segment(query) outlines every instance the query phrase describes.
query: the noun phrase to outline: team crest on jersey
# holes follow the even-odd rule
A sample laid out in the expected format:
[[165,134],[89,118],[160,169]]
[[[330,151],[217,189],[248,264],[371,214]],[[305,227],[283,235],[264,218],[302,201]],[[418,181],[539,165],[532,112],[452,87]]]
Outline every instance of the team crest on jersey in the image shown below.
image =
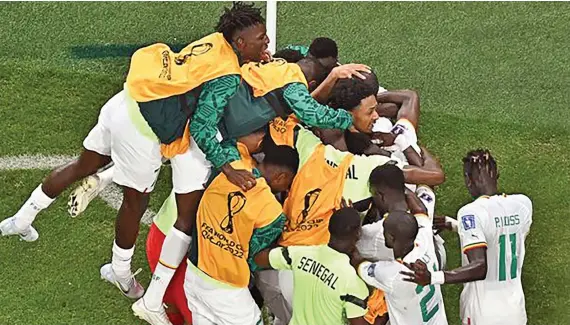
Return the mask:
[[464,215],[466,216],[462,216],[461,221],[462,219],[463,226],[465,230],[474,229],[475,227],[475,216],[473,215]]
[[374,277],[374,273],[376,265],[374,262],[373,264],[369,265],[367,269],[367,273],[369,277]]

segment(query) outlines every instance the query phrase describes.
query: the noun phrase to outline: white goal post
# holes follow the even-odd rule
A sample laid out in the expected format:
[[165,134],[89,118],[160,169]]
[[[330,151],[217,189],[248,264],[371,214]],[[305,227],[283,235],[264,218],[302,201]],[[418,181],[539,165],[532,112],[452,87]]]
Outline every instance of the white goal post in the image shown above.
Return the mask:
[[266,0],[266,24],[267,34],[270,40],[269,44],[268,49],[273,55],[276,50],[276,33],[277,11],[277,0]]

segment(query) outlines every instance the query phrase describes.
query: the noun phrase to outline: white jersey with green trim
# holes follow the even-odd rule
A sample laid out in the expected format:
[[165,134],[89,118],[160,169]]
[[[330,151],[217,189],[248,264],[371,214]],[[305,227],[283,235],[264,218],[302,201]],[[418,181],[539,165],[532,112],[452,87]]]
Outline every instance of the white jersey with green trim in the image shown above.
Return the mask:
[[[388,307],[388,312],[391,325],[448,325],[440,285],[421,286],[402,280],[406,277],[399,272],[409,270],[399,262],[392,260],[391,261],[365,262],[359,266],[359,274],[366,283],[384,291]],[[404,257],[404,262],[411,263],[415,262],[419,259],[425,262],[430,270],[438,270],[438,263],[434,248],[432,228],[432,223],[428,216],[417,217],[420,228],[415,242],[416,246],[409,254]]]
[[525,256],[525,239],[529,232],[532,221],[532,201],[526,196],[521,194],[507,195],[483,196],[461,208],[458,213],[458,229],[462,250],[462,264],[466,266],[469,262],[465,253],[471,249],[482,247],[486,247],[487,263],[487,274],[485,280],[466,283],[460,299],[460,311],[463,324],[468,325],[491,325],[508,324],[517,325],[526,324],[527,320],[525,308],[525,299],[521,279],[521,274]]

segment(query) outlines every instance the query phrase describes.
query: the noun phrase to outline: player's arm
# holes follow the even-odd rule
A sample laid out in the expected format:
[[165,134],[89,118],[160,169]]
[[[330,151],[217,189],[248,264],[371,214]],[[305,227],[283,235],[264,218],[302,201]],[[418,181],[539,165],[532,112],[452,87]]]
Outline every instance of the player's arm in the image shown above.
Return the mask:
[[442,184],[445,180],[445,174],[438,160],[426,149],[422,147],[422,155],[424,158],[424,163],[422,167],[408,165],[403,168],[404,175],[406,183],[413,184],[421,184],[430,186],[434,186]]
[[462,251],[468,258],[469,264],[449,271],[437,271],[432,273],[422,261],[418,261],[408,266],[414,272],[403,272],[408,278],[403,279],[406,281],[414,282],[420,285],[437,284],[456,284],[482,280],[486,278],[487,270],[487,243],[482,226],[482,221],[485,216],[481,217],[478,215],[486,213],[483,211],[470,209],[460,209],[458,214],[460,217],[458,231],[461,239],[462,247]]
[[196,110],[192,118],[190,125],[190,133],[196,142],[198,146],[204,153],[206,157],[216,169],[221,169],[231,182],[245,191],[256,185],[255,179],[250,172],[243,170],[234,170],[230,163],[240,159],[239,152],[235,146],[229,146],[223,147],[215,136],[218,132],[217,127],[223,115],[229,99],[235,94],[240,81],[240,77],[235,75],[227,75],[209,81],[204,84],[198,100]]
[[416,194],[407,188],[406,187],[405,193],[406,197],[406,201],[410,210],[411,213],[415,215],[416,214],[423,214],[427,215],[428,213],[427,209],[423,203]]
[[293,83],[288,85],[287,85],[283,93],[284,100],[289,107],[302,122],[310,126],[328,129],[339,129],[344,130],[349,128],[352,124],[352,115],[344,109],[334,109],[328,106],[318,103],[311,95],[305,85],[301,83]]
[[268,269],[287,270],[291,270],[293,262],[292,255],[296,249],[293,247],[279,247],[271,249],[265,249],[258,253],[254,258],[255,263],[261,268]]
[[259,228],[255,229],[252,234],[249,245],[249,254],[248,263],[252,272],[260,269],[261,265],[259,265],[255,262],[254,257],[264,250],[272,246],[276,241],[282,233],[284,225],[285,225],[286,217],[282,212],[274,221],[267,225]]
[[330,96],[335,85],[338,80],[344,78],[351,78],[354,76],[363,79],[366,77],[359,72],[366,72],[370,73],[370,69],[368,66],[360,64],[346,64],[333,68],[327,77],[310,95],[318,102],[322,104],[326,104],[329,100]]
[[417,132],[419,124],[420,110],[420,103],[419,96],[416,91],[410,90],[399,90],[397,91],[391,91],[383,92],[377,95],[378,102],[383,103],[394,103],[400,107],[397,114],[397,120],[404,119],[409,121]]

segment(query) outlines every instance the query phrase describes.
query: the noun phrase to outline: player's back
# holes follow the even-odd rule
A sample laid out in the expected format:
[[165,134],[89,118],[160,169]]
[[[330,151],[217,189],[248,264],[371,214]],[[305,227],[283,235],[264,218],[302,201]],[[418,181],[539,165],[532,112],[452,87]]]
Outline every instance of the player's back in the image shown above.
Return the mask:
[[[421,286],[402,280],[406,277],[399,272],[409,271],[402,263],[393,260],[389,261],[379,261],[375,263],[362,263],[359,271],[360,275],[368,284],[385,291],[391,325],[397,325],[448,325],[447,321],[444,303],[440,285]],[[417,217],[419,228],[414,249],[403,258],[404,262],[411,263],[422,260],[430,270],[438,271],[438,263],[433,242],[432,223],[430,219],[426,217]]]
[[[461,316],[464,324],[476,325],[483,324],[487,325],[500,324],[526,324],[525,302],[521,279],[521,274],[525,256],[525,239],[529,231],[532,220],[532,204],[529,198],[520,194],[513,195],[497,195],[489,197],[481,197],[460,209],[458,216],[460,223],[459,231],[462,249],[464,253],[473,248],[487,246],[487,274],[485,280],[472,282],[465,284],[461,297]],[[469,264],[466,254],[462,254],[462,265]]]

